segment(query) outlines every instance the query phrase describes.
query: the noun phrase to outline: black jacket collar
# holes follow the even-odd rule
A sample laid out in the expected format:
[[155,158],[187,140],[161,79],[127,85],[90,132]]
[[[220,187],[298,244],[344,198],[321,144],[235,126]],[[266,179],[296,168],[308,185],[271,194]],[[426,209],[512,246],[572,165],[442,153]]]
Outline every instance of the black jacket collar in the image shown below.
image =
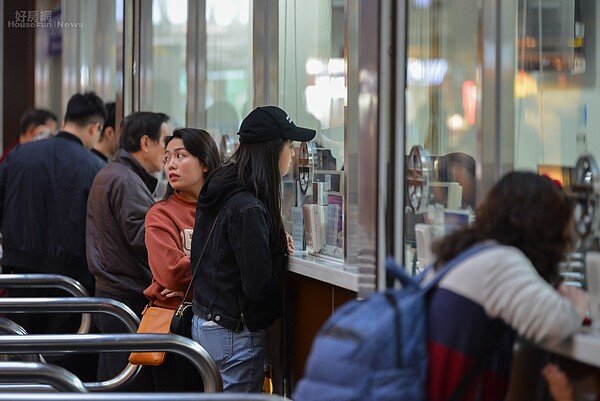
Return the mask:
[[83,143],[80,138],[71,133],[64,131],[59,131],[56,135],[56,137],[59,137],[74,141],[80,143],[83,147]]
[[119,149],[114,156],[112,161],[118,163],[125,165],[129,168],[141,178],[149,190],[150,190],[153,194],[155,190],[158,183],[158,180],[150,173],[128,152],[122,149]]

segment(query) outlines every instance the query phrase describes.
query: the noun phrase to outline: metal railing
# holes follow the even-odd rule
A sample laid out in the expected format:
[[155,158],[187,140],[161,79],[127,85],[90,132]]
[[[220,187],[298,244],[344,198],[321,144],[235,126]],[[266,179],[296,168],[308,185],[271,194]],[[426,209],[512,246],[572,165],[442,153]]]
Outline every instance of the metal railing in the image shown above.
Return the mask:
[[[11,320],[4,317],[0,317],[0,334],[26,335],[27,333],[23,328],[23,327],[16,323]],[[34,362],[45,362],[42,356],[38,354],[24,354],[20,356],[23,361]],[[3,360],[2,355],[0,355],[0,360]]]
[[53,288],[62,289],[71,294],[77,297],[88,297],[89,295],[87,291],[80,282],[70,277],[56,274],[0,274],[0,288],[17,288],[21,287],[34,288]]
[[[29,362],[0,362],[0,383],[24,383],[47,384],[59,391],[68,392],[76,392],[83,393],[88,391],[77,376],[65,369],[52,364]],[[14,400],[20,399],[22,397],[16,397]]]
[[287,399],[277,395],[255,394],[215,393],[210,394],[202,393],[0,393],[0,401],[13,401],[17,400],[22,401],[283,401]]
[[[55,274],[0,274],[0,288],[52,288],[61,289],[69,293],[75,297],[90,297],[84,286],[79,282],[71,277]],[[91,318],[89,314],[83,314],[78,333],[88,333],[91,325]]]
[[130,332],[136,332],[139,324],[139,318],[128,306],[121,302],[113,299],[107,298],[84,297],[78,298],[67,297],[45,298],[18,298],[6,297],[0,299],[0,312],[7,313],[38,313],[93,312],[106,313],[119,318]]
[[[128,306],[119,301],[107,298],[74,298],[70,297],[60,298],[9,298],[0,298],[0,312],[7,313],[49,313],[80,312],[93,312],[106,313],[119,318],[126,328],[131,333],[136,333],[139,323],[139,318]],[[140,371],[142,366],[127,364],[123,371],[113,378],[102,382],[89,382],[83,383],[86,387],[95,391],[109,391],[116,390],[132,382]],[[36,361],[32,356],[28,357],[24,352],[23,360],[29,360]]]
[[11,320],[0,316],[0,333],[5,334],[26,335],[27,333],[23,327]]
[[[171,334],[69,334],[35,335],[31,334],[24,336],[0,335],[0,353],[53,353],[76,352],[99,352],[165,351],[175,353],[189,360],[196,368],[200,374],[204,384],[205,393],[222,392],[222,381],[220,371],[207,351],[196,342],[185,337]],[[102,383],[84,383],[85,387],[91,391],[106,390]]]

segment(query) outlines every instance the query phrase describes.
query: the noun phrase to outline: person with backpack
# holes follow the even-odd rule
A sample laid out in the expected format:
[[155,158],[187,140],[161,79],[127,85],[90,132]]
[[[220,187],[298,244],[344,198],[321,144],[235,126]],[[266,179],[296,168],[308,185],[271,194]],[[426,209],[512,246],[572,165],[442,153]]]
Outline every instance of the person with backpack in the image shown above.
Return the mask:
[[477,210],[475,222],[451,233],[434,243],[435,265],[416,278],[411,277],[390,258],[387,268],[401,281],[402,287],[375,293],[366,300],[354,300],[340,307],[321,328],[314,341],[305,367],[304,376],[295,388],[292,398],[296,401],[410,400],[415,401],[502,401],[507,394],[513,346],[517,334],[534,343],[555,343],[563,340],[580,330],[589,302],[587,294],[579,289],[562,285],[558,264],[573,245],[573,205],[563,190],[550,179],[530,172],[510,172],[500,179]]
[[558,343],[581,329],[589,301],[588,295],[579,289],[562,285],[558,264],[573,247],[573,204],[563,190],[549,178],[530,172],[513,171],[506,174],[494,185],[484,202],[478,207],[475,223],[450,234],[434,244],[433,249],[437,259],[434,266],[437,270],[466,250],[477,244],[486,243],[492,245],[464,260],[443,277],[431,293],[428,303],[428,399],[432,401],[447,401],[468,371],[478,363],[482,366],[465,389],[461,400],[503,400],[508,390],[513,344],[517,335],[535,343]]
[[283,315],[279,291],[280,280],[289,254],[293,252],[292,240],[285,231],[281,214],[281,177],[287,174],[294,156],[293,141],[311,141],[316,134],[315,130],[297,127],[285,111],[274,105],[255,108],[242,122],[239,129],[240,145],[232,157],[207,177],[198,198],[195,226],[192,238],[191,260],[194,293],[193,306],[192,337],[205,348],[215,361],[221,372],[224,392],[260,392],[263,384],[266,349],[266,329]]

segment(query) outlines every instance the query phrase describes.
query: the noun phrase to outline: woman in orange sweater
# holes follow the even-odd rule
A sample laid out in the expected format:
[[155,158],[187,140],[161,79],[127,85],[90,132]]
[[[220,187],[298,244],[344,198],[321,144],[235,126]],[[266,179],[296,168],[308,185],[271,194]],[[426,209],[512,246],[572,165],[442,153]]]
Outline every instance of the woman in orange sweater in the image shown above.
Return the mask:
[[[153,277],[151,285],[144,291],[144,295],[155,305],[175,309],[179,306],[191,279],[190,259],[191,241],[195,219],[197,197],[208,174],[219,165],[220,161],[217,146],[210,134],[204,130],[191,128],[175,129],[172,136],[165,138],[165,171],[168,181],[167,191],[163,200],[153,205],[147,213],[145,221],[145,241],[148,252],[148,259]],[[190,362],[174,354],[169,354],[162,365],[154,369],[155,383],[157,391],[197,391],[202,389],[202,383],[198,373]],[[187,301],[191,301],[193,293],[189,292]]]

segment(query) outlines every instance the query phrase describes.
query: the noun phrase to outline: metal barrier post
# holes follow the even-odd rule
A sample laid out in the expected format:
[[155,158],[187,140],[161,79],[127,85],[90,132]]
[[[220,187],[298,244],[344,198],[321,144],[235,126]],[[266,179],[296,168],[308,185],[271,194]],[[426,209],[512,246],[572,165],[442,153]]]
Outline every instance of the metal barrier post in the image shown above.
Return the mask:
[[[5,383],[19,383],[35,381],[37,383],[49,384],[60,391],[67,392],[77,392],[84,393],[88,391],[78,377],[69,371],[58,366],[44,363],[22,362],[0,362],[0,382]],[[19,399],[20,397],[14,398]]]
[[46,393],[42,394],[30,393],[16,393],[0,393],[0,401],[13,401],[17,400],[22,401],[285,401],[283,397],[275,395],[255,394],[217,393],[210,394],[202,393]]
[[59,298],[17,298],[8,297],[4,298],[0,298],[0,312],[9,313],[38,313],[87,312],[100,312],[110,314],[120,319],[131,333],[136,332],[139,324],[139,317],[126,305],[121,302],[108,298],[97,298],[91,297],[73,298],[69,297]]
[[[54,288],[61,289],[76,297],[90,297],[84,286],[78,281],[70,277],[56,274],[0,274],[0,288]],[[80,326],[77,333],[88,333],[91,323],[91,316],[88,314],[83,314]]]
[[[70,297],[60,298],[0,298],[0,312],[9,313],[50,313],[73,312],[96,312],[107,313],[120,319],[130,333],[136,333],[139,323],[139,318],[128,306],[118,301],[107,298],[74,298]],[[121,373],[114,378],[103,382],[98,382],[84,383],[87,388],[95,390],[113,390],[119,387],[127,384],[135,378],[142,367],[128,364]],[[23,359],[34,359],[25,357]]]
[[[0,336],[0,353],[14,352],[19,353],[53,353],[76,352],[91,352],[104,351],[113,352],[124,351],[128,352],[137,351],[163,351],[174,352],[189,360],[198,370],[204,383],[205,393],[222,392],[222,381],[219,369],[208,352],[195,341],[181,336],[170,334],[89,334],[65,334],[63,335],[52,335]],[[87,385],[87,389],[94,390]]]
[[88,297],[89,295],[87,291],[80,282],[70,277],[56,274],[0,274],[0,288],[55,288],[62,289],[76,297]]

